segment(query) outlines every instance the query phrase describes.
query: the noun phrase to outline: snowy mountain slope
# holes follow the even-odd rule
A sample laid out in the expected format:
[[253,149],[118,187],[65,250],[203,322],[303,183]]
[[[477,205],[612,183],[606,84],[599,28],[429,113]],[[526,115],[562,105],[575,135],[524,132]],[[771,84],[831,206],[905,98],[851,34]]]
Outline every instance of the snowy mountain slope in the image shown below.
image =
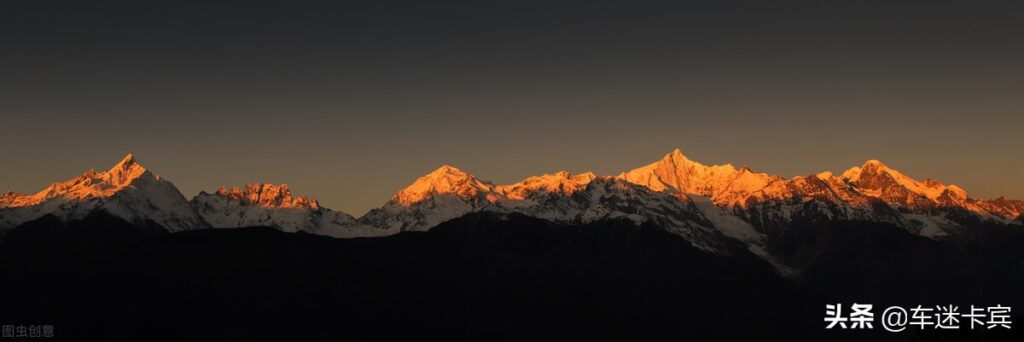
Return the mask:
[[384,233],[380,229],[359,225],[351,215],[321,207],[317,201],[303,196],[293,197],[288,186],[263,183],[253,183],[243,187],[221,188],[213,194],[202,192],[192,199],[191,203],[197,212],[214,228],[231,228],[264,226],[273,227],[286,232],[302,231],[317,234],[340,237],[376,236]]
[[[730,200],[736,194],[747,193],[756,191],[775,181],[780,181],[781,177],[752,172],[749,168],[744,167],[738,170],[729,164],[709,166],[688,159],[678,148],[660,160],[645,166],[620,174],[617,178],[636,184],[644,186],[656,191],[663,191],[667,190],[689,194],[701,195],[713,199],[717,203]],[[723,195],[725,199],[719,200]]]
[[620,174],[617,178],[655,190],[703,196],[720,208],[731,212],[762,232],[774,232],[787,226],[798,220],[804,222],[855,220],[891,223],[923,236],[934,237],[949,235],[966,225],[981,220],[1009,223],[1024,211],[1022,202],[1003,199],[985,201],[970,198],[964,190],[954,185],[945,185],[933,180],[919,181],[888,167],[876,160],[870,160],[860,167],[851,168],[838,177],[830,172],[788,179],[778,176],[754,172],[746,167],[737,169],[730,165],[707,166],[689,159],[676,149],[657,162]]
[[1005,197],[998,197],[998,198],[987,200],[979,200],[978,205],[984,210],[992,214],[998,215],[1004,218],[1011,219],[1015,217],[1019,219],[1020,215],[1024,215],[1024,201],[1008,199]]
[[855,187],[867,196],[879,198],[891,204],[918,210],[933,208],[939,206],[958,206],[970,209],[976,212],[987,213],[967,201],[967,192],[953,184],[948,186],[931,179],[919,181],[888,167],[877,160],[870,160],[860,167],[854,167],[843,173],[842,179]]
[[562,171],[557,173],[538,176],[529,177],[518,183],[496,187],[495,191],[503,194],[510,199],[524,201],[543,201],[548,198],[570,195],[578,191],[585,189],[590,182],[598,178],[593,172],[587,172],[579,174],[572,174],[566,171]]
[[902,222],[897,212],[880,201],[862,195],[856,189],[827,172],[806,177],[796,177],[783,181],[775,182],[745,197],[742,201],[730,206],[723,206],[766,233],[777,233],[797,221],[804,222],[818,222],[852,220],[894,223]]
[[495,191],[494,186],[450,165],[444,165],[432,172],[419,178],[414,182],[396,193],[383,207],[372,210],[359,219],[359,223],[395,232],[425,230],[443,222],[489,206],[490,204],[505,198]]
[[[658,225],[688,238],[698,247],[713,250],[715,238],[704,238],[705,234],[722,235],[742,242],[753,250],[763,249],[768,235],[776,235],[796,222],[805,223],[847,221],[867,221],[897,225],[917,235],[935,238],[956,234],[958,230],[981,220],[1010,223],[1024,212],[1024,202],[1004,199],[974,200],[961,188],[932,180],[918,181],[874,160],[848,170],[841,177],[829,172],[787,179],[780,176],[756,172],[747,167],[737,169],[731,165],[705,165],[689,159],[676,149],[655,162],[609,178],[590,173],[574,174],[566,172],[529,177],[517,184],[495,185],[456,168],[446,165],[423,177],[399,192],[383,207],[372,211],[357,221],[363,224],[391,231],[424,230],[445,221],[476,211],[515,212],[558,222],[585,223],[604,219],[621,218]],[[717,232],[708,233],[708,227]]]
[[[684,237],[695,247],[707,251],[727,254],[731,246],[728,242],[731,238],[717,230],[715,226],[689,198],[680,198],[668,193],[655,191],[610,177],[585,177],[591,181],[571,193],[559,195],[542,189],[529,193],[526,197],[530,199],[519,203],[510,210],[534,217],[546,219],[557,222],[583,224],[618,218],[628,219],[639,225],[647,224],[659,227],[671,233]],[[510,188],[521,188],[515,184]]]
[[495,186],[448,164],[422,177],[395,195],[381,208],[372,210],[357,221],[363,224],[391,231],[426,230],[442,222],[475,212],[519,213],[556,222],[584,224],[608,219],[628,219],[637,224],[655,225],[688,239],[696,247],[710,251],[726,253],[731,246],[729,237],[720,232],[687,197],[680,198],[669,193],[656,191],[611,177],[599,177],[591,173],[573,174],[566,172],[530,177],[519,183]]
[[889,167],[877,160],[870,160],[860,167],[854,167],[843,173],[842,179],[866,196],[879,199],[905,214],[905,220],[910,227],[919,231],[921,235],[934,237],[955,234],[955,230],[963,228],[979,221],[991,221],[1005,224],[1012,222],[1015,216],[1022,212],[1022,202],[1004,199],[982,200],[971,198],[966,191],[955,185],[947,185],[932,179],[917,180]]
[[139,225],[155,224],[171,232],[193,229],[206,228],[207,224],[194,211],[187,201],[172,183],[151,172],[137,163],[133,156],[129,154],[109,170],[101,172],[90,170],[79,176],[67,181],[54,183],[34,195],[7,193],[0,197],[2,224],[9,228],[40,217],[47,214],[51,214],[63,219],[74,219],[81,218],[94,211],[101,210]]
[[714,224],[719,230],[754,247],[763,247],[764,233],[773,231],[805,216],[809,219],[865,217],[869,215],[855,208],[868,202],[828,173],[812,177],[798,177],[788,180],[778,176],[755,172],[747,167],[737,169],[730,165],[708,166],[691,160],[676,149],[654,163],[620,174],[616,178],[652,189],[675,194],[680,198],[688,198],[697,202],[707,218],[713,218]]

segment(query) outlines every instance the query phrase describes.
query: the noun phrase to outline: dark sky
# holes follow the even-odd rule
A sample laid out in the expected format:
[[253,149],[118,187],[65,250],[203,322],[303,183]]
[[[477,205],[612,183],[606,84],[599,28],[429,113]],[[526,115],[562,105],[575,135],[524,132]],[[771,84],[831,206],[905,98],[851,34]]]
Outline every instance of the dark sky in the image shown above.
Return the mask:
[[838,171],[876,158],[913,176],[958,184],[979,198],[1003,195],[1024,199],[1024,137],[1024,6],[1023,2],[775,1],[574,2],[324,2],[282,1],[274,5],[255,2],[57,1],[5,1],[0,8],[0,112],[6,145],[0,151],[0,191],[35,192],[53,181],[67,179],[91,167],[106,168],[130,151],[145,165],[173,181],[188,196],[223,185],[262,181],[290,184],[295,191],[317,197],[326,206],[358,214],[381,204],[395,191],[445,162],[497,183],[511,183],[530,175],[566,170],[613,174],[651,162],[677,147],[693,159],[707,163],[731,163],[789,177],[827,170]]

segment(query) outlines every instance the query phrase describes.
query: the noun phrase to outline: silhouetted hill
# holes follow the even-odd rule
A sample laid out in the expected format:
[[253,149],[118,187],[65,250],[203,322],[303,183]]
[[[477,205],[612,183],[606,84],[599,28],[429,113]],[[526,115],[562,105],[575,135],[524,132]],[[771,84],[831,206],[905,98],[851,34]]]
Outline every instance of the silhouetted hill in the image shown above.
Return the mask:
[[[877,338],[904,340],[925,337],[975,339],[979,330],[937,334],[824,331],[824,303],[870,302],[878,305],[1001,304],[1021,307],[1021,234],[988,226],[974,234],[973,242],[947,244],[911,235],[896,227],[852,222],[822,226],[793,227],[771,244],[776,253],[807,269],[795,282],[776,275],[769,265],[750,254],[718,256],[697,249],[684,239],[654,227],[639,227],[626,221],[607,221],[572,227],[518,215],[478,214],[465,215],[424,232],[409,232],[383,238],[339,239],[259,228],[190,231],[170,234],[138,227],[104,213],[65,223],[50,216],[14,229],[0,245],[0,288],[6,295],[0,321],[21,324],[54,324],[58,340],[219,340],[585,340],[831,340]],[[1019,338],[1000,331],[986,334],[989,340]]]

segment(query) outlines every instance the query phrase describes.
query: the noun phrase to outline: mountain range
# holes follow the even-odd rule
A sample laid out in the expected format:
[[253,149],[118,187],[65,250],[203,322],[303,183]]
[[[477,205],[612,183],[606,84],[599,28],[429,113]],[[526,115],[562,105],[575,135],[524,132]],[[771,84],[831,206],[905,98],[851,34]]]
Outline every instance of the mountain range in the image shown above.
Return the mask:
[[[62,339],[79,341],[284,340],[680,340],[944,340],[1022,341],[1020,328],[943,330],[912,327],[899,334],[881,329],[881,308],[892,305],[1009,306],[1015,323],[1024,320],[1017,309],[1024,305],[1024,227],[1020,219],[1024,204],[1017,199],[976,199],[955,185],[913,178],[874,159],[840,173],[827,172],[789,178],[726,165],[701,165],[676,150],[647,165],[613,175],[560,172],[529,177],[514,184],[496,185],[447,164],[421,177],[360,218],[324,207],[312,197],[294,194],[289,186],[262,183],[221,187],[188,199],[169,181],[145,168],[130,154],[107,171],[90,170],[68,181],[55,183],[35,194],[6,193],[0,196],[0,293],[9,294],[0,313],[0,322],[52,322]],[[875,330],[829,331],[822,322],[824,304],[875,304]]]
[[406,231],[426,231],[444,222],[473,213],[518,214],[562,224],[585,224],[602,221],[624,219],[639,225],[651,225],[682,237],[701,251],[729,256],[741,248],[760,256],[783,271],[789,268],[772,256],[771,240],[780,238],[791,226],[855,221],[890,224],[931,240],[954,239],[980,223],[1020,227],[1024,213],[1024,201],[1004,198],[976,199],[956,185],[947,185],[932,179],[917,180],[873,159],[836,175],[831,172],[788,178],[729,165],[705,165],[685,157],[678,148],[653,163],[612,176],[563,172],[533,176],[515,184],[497,185],[446,164],[398,191],[382,206],[358,218],[324,207],[307,196],[294,196],[288,186],[259,183],[236,187],[223,187],[211,193],[202,192],[188,201],[170,181],[141,166],[131,154],[106,171],[90,170],[70,180],[52,184],[36,194],[4,193],[0,198],[0,233],[50,214],[62,220],[78,220],[94,212],[104,212],[138,225],[161,228],[170,232],[212,228],[267,226],[286,232],[303,232],[342,238],[386,236]]

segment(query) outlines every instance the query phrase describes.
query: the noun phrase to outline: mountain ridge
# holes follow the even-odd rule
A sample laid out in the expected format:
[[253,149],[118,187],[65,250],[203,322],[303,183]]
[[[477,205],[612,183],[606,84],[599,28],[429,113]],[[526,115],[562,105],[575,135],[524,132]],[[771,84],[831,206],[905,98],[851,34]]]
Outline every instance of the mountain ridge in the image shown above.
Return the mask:
[[[564,171],[528,177],[517,183],[497,185],[446,163],[396,192],[383,206],[358,217],[323,207],[314,199],[303,195],[293,196],[287,184],[252,183],[242,187],[222,187],[211,194],[204,191],[187,201],[174,185],[140,165],[131,153],[107,171],[90,170],[66,182],[56,182],[34,195],[7,193],[0,195],[0,227],[10,227],[49,213],[65,219],[79,217],[93,210],[107,210],[130,221],[152,220],[171,231],[200,228],[235,228],[249,226],[272,226],[287,232],[303,231],[337,237],[383,236],[405,231],[427,230],[443,222],[474,212],[516,213],[563,223],[584,223],[616,218],[656,224],[691,241],[696,247],[718,253],[728,253],[716,247],[727,245],[726,240],[740,240],[753,251],[763,252],[769,248],[765,241],[797,221],[861,220],[893,224],[923,237],[938,238],[954,235],[975,222],[991,221],[1003,224],[1019,224],[1024,211],[1024,202],[1003,197],[989,200],[971,198],[964,189],[929,179],[917,180],[873,159],[837,175],[829,171],[788,178],[730,165],[704,165],[685,156],[678,148],[657,161],[613,176],[602,176],[589,172],[575,174]],[[164,205],[152,205],[150,197],[158,198]]]
[[55,182],[35,194],[17,194],[9,192],[0,197],[0,223],[12,226],[38,218],[48,214],[65,219],[81,218],[97,210],[105,211],[138,224],[146,224],[151,221],[172,232],[186,230],[208,228],[208,224],[194,212],[186,199],[173,184],[140,165],[132,154],[128,154],[107,171],[98,171],[91,169],[80,175],[64,182]]

